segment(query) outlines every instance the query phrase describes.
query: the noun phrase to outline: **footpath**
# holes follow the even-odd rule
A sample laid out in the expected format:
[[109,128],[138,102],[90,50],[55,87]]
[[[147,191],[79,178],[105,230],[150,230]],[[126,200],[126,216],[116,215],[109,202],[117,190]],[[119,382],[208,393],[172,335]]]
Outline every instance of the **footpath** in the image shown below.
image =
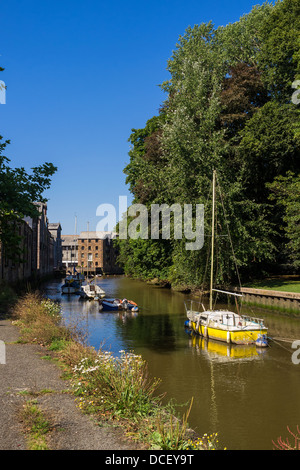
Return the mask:
[[[5,358],[0,354],[0,400],[0,450],[27,450],[26,438],[21,420],[20,413],[26,401],[34,398],[39,406],[50,419],[52,427],[49,437],[49,449],[55,450],[138,450],[143,448],[126,439],[122,431],[105,423],[101,426],[89,416],[85,415],[77,408],[74,396],[70,393],[65,393],[72,388],[68,380],[61,379],[61,371],[56,364],[43,358],[47,353],[46,349],[37,345],[17,343],[19,335],[18,328],[0,314],[0,340],[6,344],[0,343],[1,349],[5,351]],[[42,393],[46,390],[50,393]]]

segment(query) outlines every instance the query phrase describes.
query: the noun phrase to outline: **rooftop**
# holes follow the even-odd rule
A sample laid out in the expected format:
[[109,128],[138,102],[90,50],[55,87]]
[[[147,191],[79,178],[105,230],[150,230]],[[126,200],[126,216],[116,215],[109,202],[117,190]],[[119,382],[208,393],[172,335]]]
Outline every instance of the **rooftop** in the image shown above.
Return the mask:
[[111,238],[115,238],[117,237],[117,233],[116,232],[108,231],[82,231],[84,232],[80,232],[80,236],[77,238],[84,239],[100,239]]
[[59,223],[48,223],[48,228],[51,229],[56,230],[54,229],[59,229],[59,226],[61,229],[61,224]]
[[73,243],[78,241],[78,239],[90,240],[94,239],[98,239],[102,240],[106,238],[117,238],[117,234],[116,232],[108,231],[84,231],[79,233],[81,234],[79,235],[72,235],[68,234],[64,235],[64,234],[61,235],[62,243],[67,244]]

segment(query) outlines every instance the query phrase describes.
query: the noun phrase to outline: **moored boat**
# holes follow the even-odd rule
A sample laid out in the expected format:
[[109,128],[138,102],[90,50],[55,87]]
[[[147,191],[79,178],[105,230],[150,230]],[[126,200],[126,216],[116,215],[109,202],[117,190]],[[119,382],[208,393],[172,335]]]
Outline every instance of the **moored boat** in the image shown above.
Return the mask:
[[94,279],[94,282],[91,281],[86,284],[82,285],[80,291],[80,297],[84,299],[94,300],[98,300],[104,297],[105,297],[105,292],[100,286],[96,284],[96,279]]
[[69,276],[67,276],[63,285],[62,286],[61,291],[62,289],[62,294],[78,294],[80,291],[81,282],[75,277],[71,275]]
[[213,310],[213,292],[218,292],[224,294],[235,296],[237,310],[238,306],[237,297],[243,297],[243,295],[238,293],[225,291],[213,288],[214,258],[214,238],[215,212],[215,192],[216,172],[214,169],[213,176],[213,191],[212,216],[211,262],[210,289],[209,309],[206,309],[200,301],[195,310],[193,307],[193,300],[189,306],[187,301],[185,304],[187,319],[186,326],[192,329],[193,332],[207,338],[228,343],[246,345],[251,344],[255,344],[260,347],[267,347],[267,330],[262,319],[252,318],[227,310]]
[[99,305],[100,310],[111,310],[115,311],[120,310],[127,310],[138,311],[138,307],[136,303],[132,301],[126,299],[120,300],[122,299],[108,299],[104,298],[106,299],[102,299],[99,301],[100,307]]
[[100,310],[114,310],[112,311],[122,310],[122,306],[121,302],[117,299],[108,299],[104,298],[106,299],[101,299],[99,302],[99,306]]
[[[186,304],[186,311],[189,324],[188,326],[196,333],[208,339],[219,340],[227,343],[247,345],[250,344],[258,344],[257,342],[261,337],[261,335],[267,335],[267,328],[265,327],[262,319],[254,318],[245,316],[226,310],[207,310],[202,312],[191,308]],[[259,346],[263,347],[262,341]],[[264,343],[265,347],[268,343]]]

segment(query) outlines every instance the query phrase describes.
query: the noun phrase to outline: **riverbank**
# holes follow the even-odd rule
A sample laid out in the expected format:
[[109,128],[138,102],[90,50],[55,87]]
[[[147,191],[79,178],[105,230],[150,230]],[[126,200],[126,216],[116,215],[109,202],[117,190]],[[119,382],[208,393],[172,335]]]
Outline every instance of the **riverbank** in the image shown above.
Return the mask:
[[234,289],[243,295],[243,303],[248,305],[252,305],[269,309],[276,310],[289,314],[300,315],[300,293],[280,291],[281,290],[274,290],[258,289],[242,287],[240,289]]
[[[78,342],[78,332],[68,330],[61,325],[57,304],[30,293],[15,304],[13,311],[13,320],[1,318],[0,337],[6,343],[7,355],[6,363],[0,366],[3,370],[1,389],[1,401],[0,424],[2,430],[13,430],[1,436],[0,449],[26,449],[28,445],[22,422],[21,412],[24,406],[33,402],[41,407],[40,411],[48,422],[47,449],[105,449],[109,450],[122,449],[151,449],[174,450],[213,448],[216,443],[216,436],[206,437],[202,440],[194,439],[194,433],[187,428],[188,412],[181,420],[174,418],[173,411],[169,406],[161,405],[160,398],[154,395],[157,380],[149,378],[145,362],[138,356],[124,353],[121,360],[117,361],[109,354],[102,351],[98,352]],[[10,397],[11,406],[7,407],[5,402],[8,393]]]
[[300,276],[296,275],[284,275],[280,276],[276,276],[270,277],[260,280],[252,281],[254,282],[244,284],[244,288],[249,288],[266,290],[270,290],[282,292],[286,292],[300,294]]
[[[295,275],[296,276],[277,276],[251,282],[246,284],[240,288],[232,287],[229,290],[238,291],[244,295],[243,303],[247,305],[251,305],[279,311],[292,314],[300,314],[300,277]],[[179,285],[173,286],[167,281],[156,279],[146,281],[148,284],[170,289],[175,292],[187,293],[193,296],[209,295],[209,291],[203,292],[201,288],[184,285]]]
[[5,342],[6,359],[5,364],[0,364],[0,450],[28,450],[29,446],[28,442],[29,434],[22,417],[22,411],[29,402],[38,406],[47,419],[50,425],[46,438],[47,444],[47,449],[56,450],[132,450],[140,449],[144,447],[128,440],[122,430],[108,423],[101,425],[89,416],[82,413],[76,405],[70,380],[62,379],[62,371],[55,359],[55,354],[42,345],[19,342],[20,336],[20,331],[7,316],[0,315],[0,339]]

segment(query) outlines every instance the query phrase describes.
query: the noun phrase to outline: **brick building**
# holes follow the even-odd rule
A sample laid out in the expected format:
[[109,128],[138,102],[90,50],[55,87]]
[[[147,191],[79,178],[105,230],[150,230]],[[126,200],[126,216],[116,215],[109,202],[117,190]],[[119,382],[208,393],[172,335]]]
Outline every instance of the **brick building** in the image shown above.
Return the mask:
[[33,232],[29,225],[24,221],[20,221],[17,226],[18,235],[21,236],[20,248],[22,253],[19,260],[11,260],[6,256],[5,251],[0,242],[0,279],[4,280],[10,283],[16,282],[20,280],[27,279],[32,275],[33,263],[33,255],[32,251],[33,237]]
[[57,236],[59,238],[59,230],[60,224],[52,224],[58,225],[56,235],[50,232],[49,228],[49,224],[47,216],[47,204],[43,203],[35,203],[39,211],[39,216],[34,218],[26,217],[17,224],[18,233],[21,237],[21,247],[23,254],[22,259],[13,261],[6,257],[4,248],[0,246],[0,278],[8,282],[15,282],[28,279],[34,276],[42,277],[53,273],[55,266],[61,264],[59,257],[59,250],[56,251]]
[[72,273],[74,268],[78,269],[78,235],[62,235],[62,264],[63,268],[66,272],[71,271]]
[[118,274],[122,272],[120,268],[117,264],[117,251],[113,243],[113,239],[117,237],[117,234],[113,232],[98,232],[91,231],[87,232],[81,232],[78,238],[78,267],[83,272],[87,274],[100,274],[104,273],[109,274]]
[[60,223],[48,223],[48,229],[53,239],[53,266],[54,270],[60,270],[62,267],[62,246],[61,233],[62,229]]
[[54,240],[48,229],[47,207],[47,203],[34,203],[38,208],[40,215],[34,218],[28,217],[24,219],[33,230],[33,244],[32,248],[33,266],[33,274],[34,272],[39,276],[44,276],[53,272],[54,266]]

